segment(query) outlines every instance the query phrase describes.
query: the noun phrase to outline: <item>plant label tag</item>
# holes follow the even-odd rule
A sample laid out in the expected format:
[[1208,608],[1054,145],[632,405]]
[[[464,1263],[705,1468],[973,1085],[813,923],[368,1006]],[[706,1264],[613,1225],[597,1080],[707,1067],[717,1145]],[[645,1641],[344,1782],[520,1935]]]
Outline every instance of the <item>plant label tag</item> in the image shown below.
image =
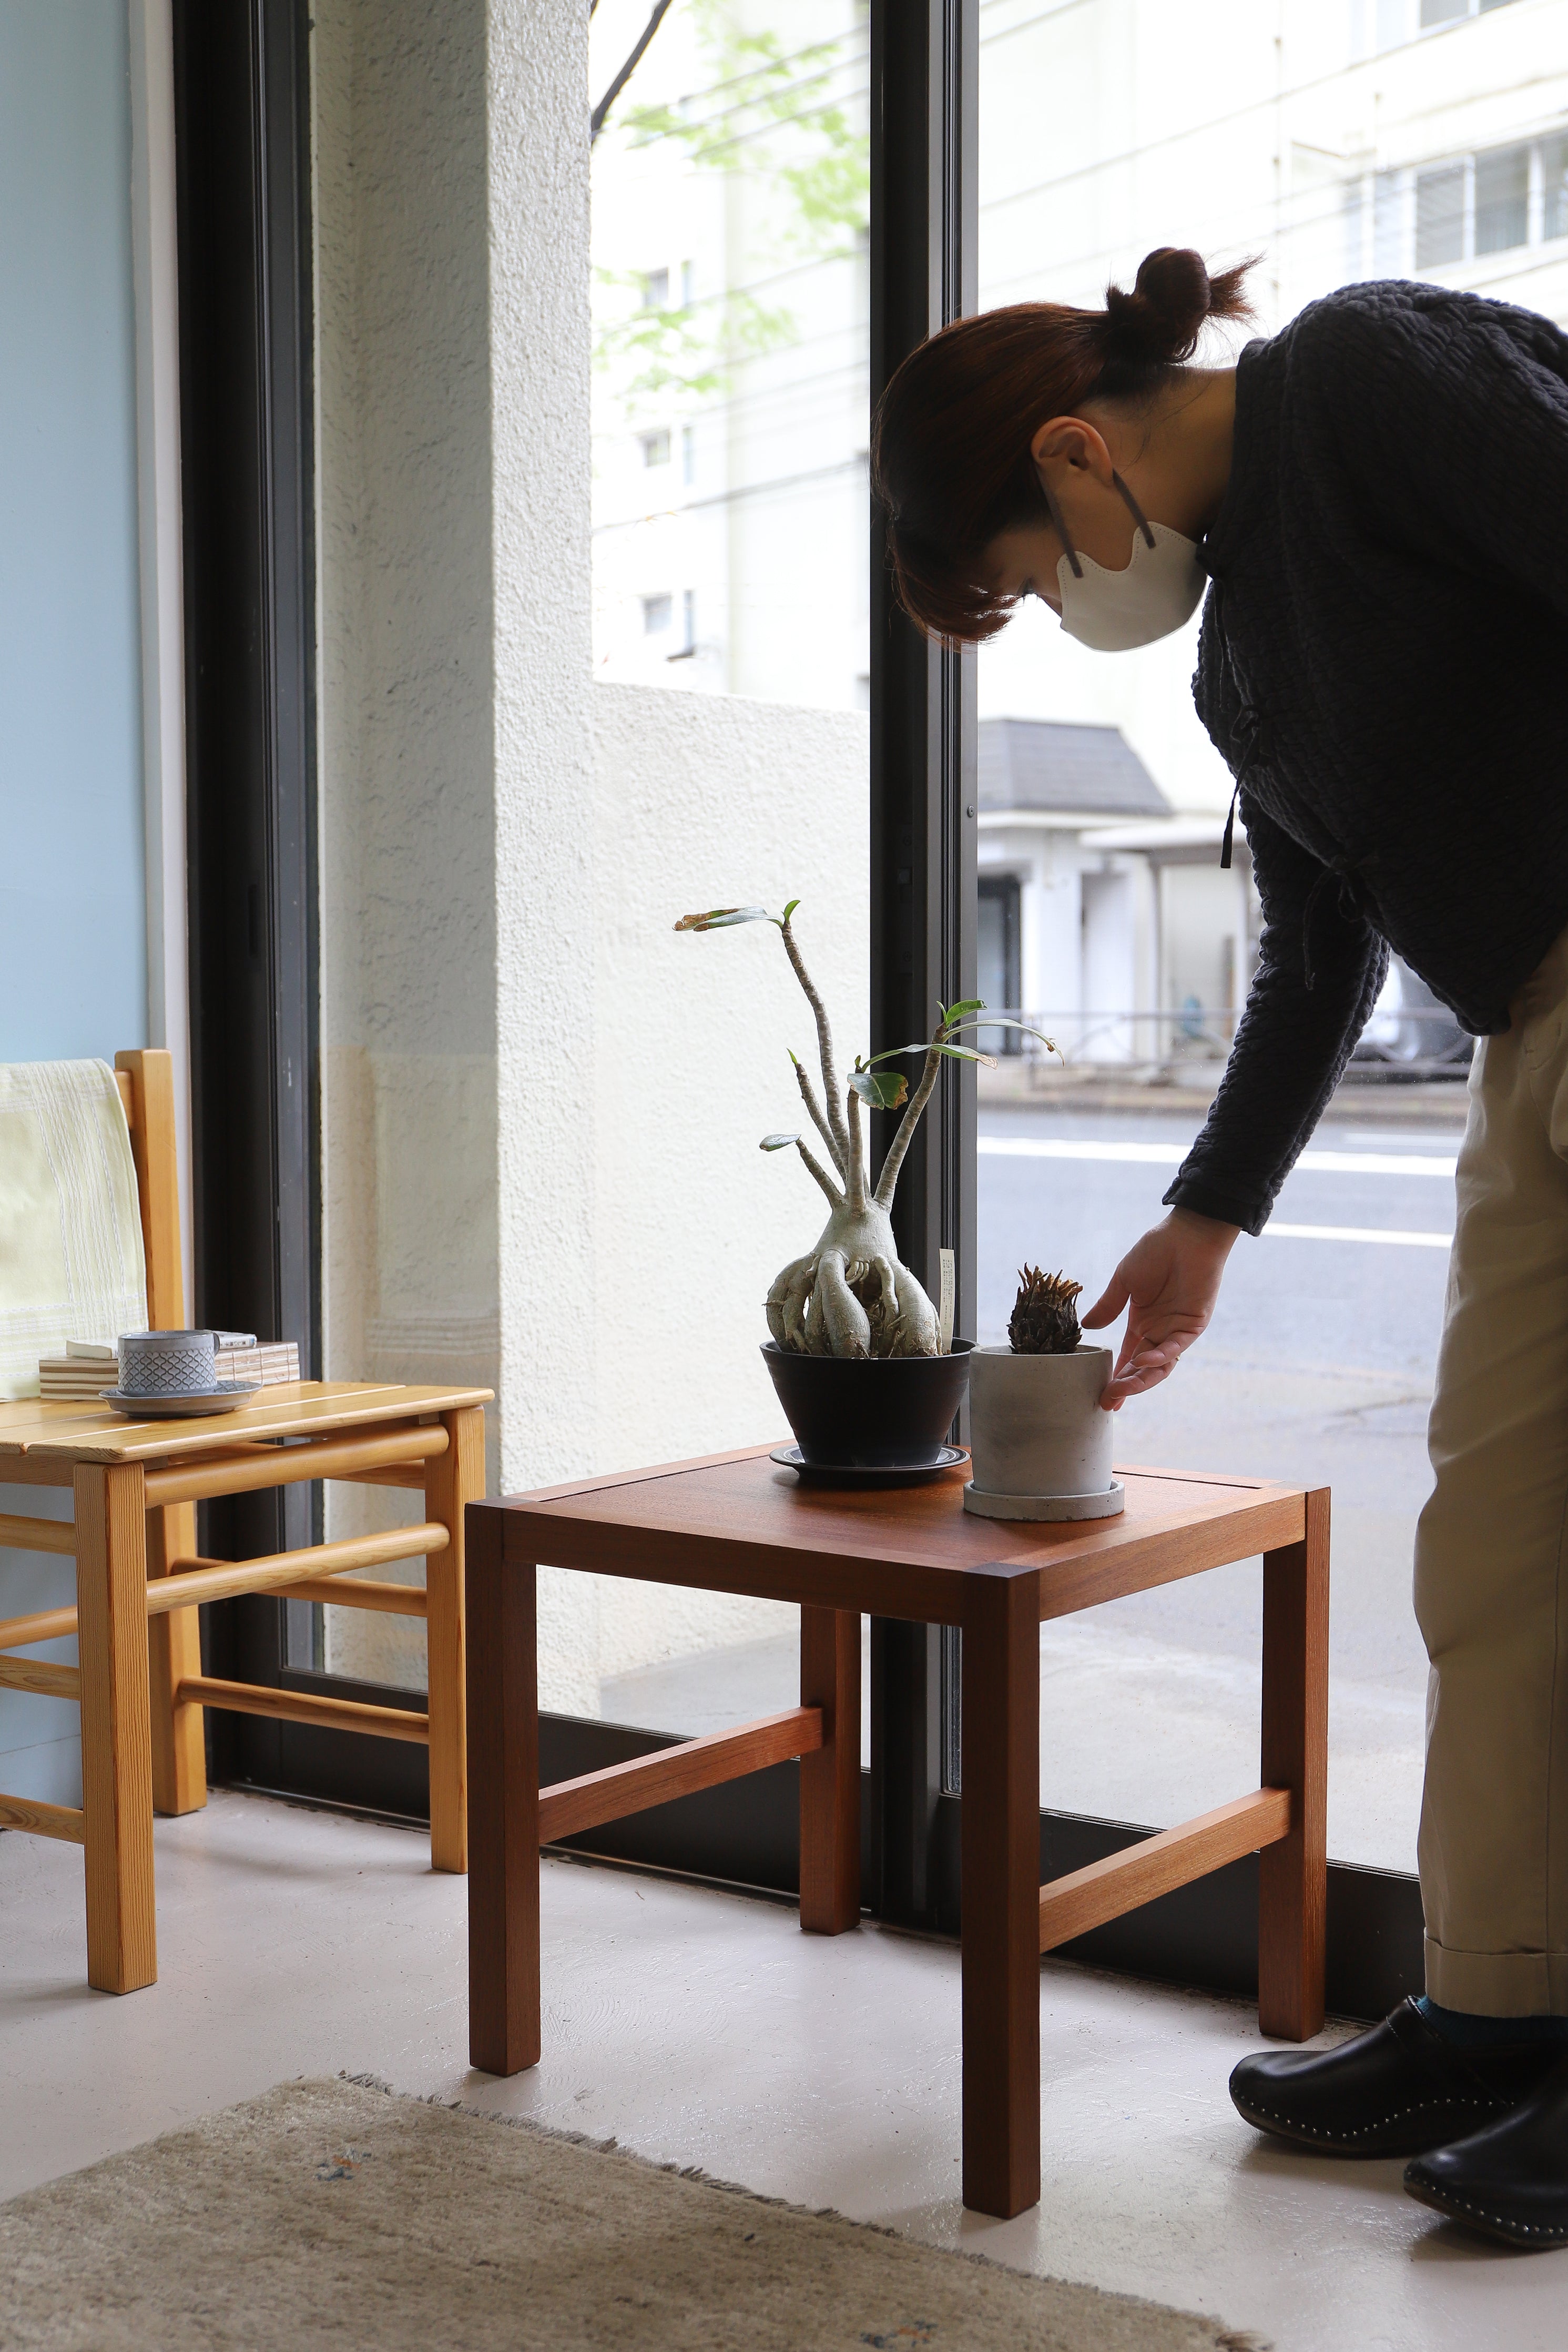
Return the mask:
[[945,1355],[950,1352],[954,1324],[956,1288],[956,1253],[951,1249],[944,1248],[939,1251],[940,1278],[939,1320],[939,1351]]

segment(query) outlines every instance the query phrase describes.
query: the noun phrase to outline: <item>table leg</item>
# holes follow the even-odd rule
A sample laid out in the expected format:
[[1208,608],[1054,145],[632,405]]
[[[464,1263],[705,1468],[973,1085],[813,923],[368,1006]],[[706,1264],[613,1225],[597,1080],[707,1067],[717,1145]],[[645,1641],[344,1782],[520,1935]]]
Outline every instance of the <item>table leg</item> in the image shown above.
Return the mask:
[[467,1867],[467,1822],[465,1660],[465,1512],[467,1502],[481,1499],[486,1489],[483,1408],[469,1406],[443,1416],[449,1441],[447,1452],[428,1461],[425,1475],[426,1519],[449,1528],[449,1547],[426,1559],[427,1622],[427,1669],[432,1867],[462,1874]]
[[89,1984],[97,1990],[123,1994],[156,1979],[151,1727],[145,1580],[145,1485],[140,1465],[78,1465],[74,1474]]
[[[182,1680],[202,1675],[198,1611],[193,1607],[164,1612],[148,1621],[153,1804],[156,1813],[178,1816],[204,1807],[207,1801],[204,1710],[200,1704],[175,1697]],[[155,1507],[146,1515],[147,1574],[150,1580],[169,1574],[172,1562],[196,1556],[196,1507],[190,1503]]]
[[963,2097],[963,2203],[967,2207],[1006,2219],[1038,2202],[1040,2191],[1040,2025],[1039,1575],[976,1572],[963,1633],[962,1941]]
[[539,1961],[538,1754],[536,1633],[536,1569],[505,1558],[505,1517],[497,1511],[467,1514],[466,1570],[468,1632],[466,1660],[469,1862],[468,1913],[471,2063],[499,2076],[536,2064],[540,2055]]
[[822,1709],[824,1745],[800,1759],[800,1916],[802,1930],[833,1936],[859,1926],[861,1907],[861,1769],[860,1765],[861,1622],[858,1612],[803,1604],[800,1611],[800,1705]]
[[1327,1743],[1330,1492],[1323,1488],[1307,1493],[1304,1539],[1264,1555],[1261,1775],[1263,1785],[1292,1790],[1292,1826],[1288,1838],[1264,1848],[1260,1855],[1259,1946],[1260,2027],[1267,2034],[1300,2042],[1317,2032],[1323,2021],[1326,1906],[1326,1750]]

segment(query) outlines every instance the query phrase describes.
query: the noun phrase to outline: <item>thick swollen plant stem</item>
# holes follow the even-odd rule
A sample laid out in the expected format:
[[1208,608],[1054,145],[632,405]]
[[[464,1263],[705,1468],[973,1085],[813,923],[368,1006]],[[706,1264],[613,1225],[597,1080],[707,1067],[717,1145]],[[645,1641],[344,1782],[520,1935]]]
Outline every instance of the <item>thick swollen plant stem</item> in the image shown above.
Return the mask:
[[782,1269],[768,1295],[766,1312],[775,1343],[790,1352],[842,1357],[894,1358],[938,1353],[938,1318],[925,1291],[898,1256],[887,1212],[871,1202],[857,1212],[843,1203],[832,1212],[812,1252]]
[[876,1067],[920,1046],[889,1048],[867,1062],[859,1061],[841,1095],[828,1013],[800,956],[789,920],[799,901],[790,901],[780,918],[758,906],[721,908],[683,917],[675,929],[703,931],[758,921],[774,922],[815,1021],[822,1084],[821,1102],[808,1071],[792,1054],[798,1087],[810,1118],[827,1149],[838,1183],[798,1134],[775,1134],[762,1139],[765,1151],[794,1146],[831,1207],[829,1219],[812,1251],[785,1267],[771,1286],[765,1307],[773,1341],[787,1350],[843,1358],[890,1358],[936,1354],[941,1345],[937,1315],[924,1287],[898,1257],[890,1214],[898,1173],[945,1055],[988,1058],[951,1041],[979,1002],[942,1009],[919,1081],[872,1193],[866,1163],[862,1101],[877,1108],[896,1109],[904,1095],[904,1080]]

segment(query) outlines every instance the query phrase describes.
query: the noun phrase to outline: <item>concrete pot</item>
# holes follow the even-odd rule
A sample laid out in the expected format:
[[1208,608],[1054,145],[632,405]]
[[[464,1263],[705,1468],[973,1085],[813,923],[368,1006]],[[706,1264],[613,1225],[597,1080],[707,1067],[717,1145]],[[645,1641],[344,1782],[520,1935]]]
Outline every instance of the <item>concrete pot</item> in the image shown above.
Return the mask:
[[1113,1358],[1109,1348],[1081,1344],[1072,1354],[1016,1354],[1007,1348],[976,1348],[970,1358],[970,1435],[973,1477],[963,1495],[967,1510],[998,1518],[1061,1520],[1114,1516],[1124,1507],[1124,1491],[1111,1475],[1114,1417],[1102,1411],[1098,1402],[1112,1374]]

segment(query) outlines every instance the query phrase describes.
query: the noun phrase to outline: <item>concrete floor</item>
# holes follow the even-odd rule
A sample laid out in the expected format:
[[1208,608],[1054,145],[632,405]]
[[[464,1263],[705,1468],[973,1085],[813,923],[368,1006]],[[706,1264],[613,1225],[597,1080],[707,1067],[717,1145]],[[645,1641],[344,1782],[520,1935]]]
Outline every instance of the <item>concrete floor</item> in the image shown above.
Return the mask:
[[1245,2006],[1127,1983],[1050,1961],[1042,1966],[1044,2189],[1040,2208],[1006,2224],[963,2213],[957,2196],[959,1958],[954,1947],[871,1928],[834,1941],[800,1937],[789,1908],[605,1870],[547,1862],[544,1897],[545,2060],[535,2071],[501,2083],[466,2068],[464,1883],[429,1873],[423,1840],[407,1832],[220,1791],[204,1813],[157,1825],[161,1983],[121,2001],[89,1993],[82,1980],[81,1859],[77,1850],[8,1832],[0,1841],[0,2198],[301,2074],[372,2071],[400,2088],[536,2116],[813,2206],[829,2205],[926,2242],[1216,2314],[1290,2352],[1544,2352],[1562,2344],[1568,2252],[1517,2257],[1465,2239],[1402,2196],[1398,2166],[1327,2163],[1272,2150],[1238,2123],[1223,2090],[1228,2069],[1256,2038]]

